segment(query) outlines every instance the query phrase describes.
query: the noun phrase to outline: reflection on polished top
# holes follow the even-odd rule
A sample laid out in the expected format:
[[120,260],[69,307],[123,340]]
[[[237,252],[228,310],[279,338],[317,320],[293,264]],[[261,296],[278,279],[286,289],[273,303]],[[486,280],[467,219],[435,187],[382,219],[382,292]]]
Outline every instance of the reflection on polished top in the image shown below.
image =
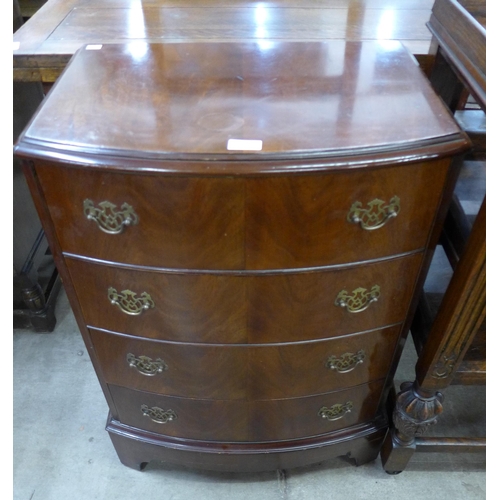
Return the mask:
[[399,40],[414,54],[423,55],[429,52],[431,35],[425,24],[429,21],[434,0],[275,0],[269,1],[245,0],[133,0],[50,0],[24,25],[14,35],[14,80],[54,82],[73,54],[84,44],[119,43],[141,40],[151,43],[228,41],[264,41],[277,40],[300,41],[323,40]]
[[233,44],[146,44],[142,42],[120,45],[88,46],[79,51],[48,97],[21,141],[64,150],[138,157],[197,159],[230,159],[241,155],[277,158],[365,154],[403,151],[420,145],[450,142],[460,131],[430,87],[411,55],[397,42],[331,42],[277,42]]

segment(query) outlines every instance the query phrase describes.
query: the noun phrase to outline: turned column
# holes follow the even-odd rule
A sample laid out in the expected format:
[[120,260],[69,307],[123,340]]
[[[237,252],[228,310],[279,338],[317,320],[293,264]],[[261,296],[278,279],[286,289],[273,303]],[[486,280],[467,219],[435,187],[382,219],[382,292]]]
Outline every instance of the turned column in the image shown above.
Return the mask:
[[403,383],[396,399],[392,417],[393,423],[384,443],[381,454],[384,469],[389,473],[398,473],[405,469],[418,444],[418,438],[426,433],[429,427],[437,423],[439,416],[443,411],[443,396],[440,391],[450,385],[452,379],[486,314],[486,199],[484,199],[463,253],[453,275],[416,365],[416,381]]

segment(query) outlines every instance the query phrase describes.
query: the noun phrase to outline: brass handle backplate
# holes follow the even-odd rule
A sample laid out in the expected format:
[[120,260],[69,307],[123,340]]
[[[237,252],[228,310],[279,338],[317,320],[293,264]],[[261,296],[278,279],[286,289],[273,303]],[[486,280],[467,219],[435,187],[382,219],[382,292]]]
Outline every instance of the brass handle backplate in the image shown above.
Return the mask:
[[139,315],[144,311],[155,307],[155,305],[153,300],[148,293],[144,292],[138,297],[136,293],[129,290],[123,290],[119,293],[115,288],[111,287],[108,290],[108,298],[111,304],[118,306],[122,312],[131,315]]
[[335,305],[345,309],[350,313],[358,313],[367,309],[372,303],[377,301],[380,295],[380,286],[374,285],[370,290],[360,287],[351,292],[351,295],[345,290],[340,291],[335,301]]
[[100,202],[96,208],[92,200],[86,199],[83,204],[84,214],[88,220],[93,220],[103,232],[110,234],[119,234],[128,226],[138,224],[139,219],[132,206],[126,203],[122,203],[121,210],[116,210],[117,206],[108,201]]
[[356,353],[345,353],[338,357],[334,355],[329,357],[326,364],[329,369],[337,371],[340,373],[346,373],[351,371],[355,369],[358,365],[363,363],[365,356],[365,352],[362,350],[360,350]]
[[175,412],[171,409],[167,410],[163,410],[162,408],[156,407],[151,408],[146,405],[142,405],[141,408],[143,415],[149,417],[153,421],[157,423],[164,424],[172,421],[178,418]]
[[385,201],[378,199],[374,199],[367,204],[367,208],[362,208],[362,203],[357,201],[352,205],[346,219],[352,223],[360,225],[363,230],[373,230],[381,228],[386,224],[388,220],[397,216],[400,210],[400,201],[399,197],[395,196],[389,201],[388,205]]
[[133,353],[128,353],[126,358],[129,366],[134,368],[138,370],[141,374],[148,376],[153,376],[164,371],[168,369],[168,367],[164,361],[159,358],[154,361],[150,358],[146,356],[142,356],[136,357]]
[[347,401],[347,402],[343,404],[339,403],[329,407],[325,406],[319,409],[318,416],[319,416],[330,421],[334,421],[343,418],[347,413],[351,412],[353,408],[353,404],[351,401]]

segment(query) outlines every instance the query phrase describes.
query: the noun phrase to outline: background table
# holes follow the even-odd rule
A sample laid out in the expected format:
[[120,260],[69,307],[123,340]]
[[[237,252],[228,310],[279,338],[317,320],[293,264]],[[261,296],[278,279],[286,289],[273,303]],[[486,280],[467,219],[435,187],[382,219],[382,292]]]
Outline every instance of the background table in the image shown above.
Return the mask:
[[83,45],[140,40],[151,42],[233,41],[263,40],[319,40],[340,39],[352,41],[363,40],[400,40],[414,54],[423,60],[430,49],[431,34],[425,26],[430,17],[433,0],[278,0],[263,2],[248,0],[192,0],[188,2],[181,0],[49,0],[14,36],[14,75],[16,81],[31,81],[54,82],[76,50]]

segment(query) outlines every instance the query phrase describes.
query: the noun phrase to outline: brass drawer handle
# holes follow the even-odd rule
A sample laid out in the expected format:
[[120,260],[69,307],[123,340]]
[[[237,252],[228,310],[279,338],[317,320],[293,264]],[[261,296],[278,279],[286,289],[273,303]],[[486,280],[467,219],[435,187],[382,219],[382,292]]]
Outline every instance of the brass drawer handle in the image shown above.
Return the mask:
[[171,409],[167,410],[163,410],[162,408],[156,407],[151,408],[146,405],[142,405],[141,408],[143,415],[149,417],[153,421],[157,423],[164,424],[172,421],[178,418],[175,412]]
[[131,315],[140,315],[143,311],[154,308],[155,304],[151,297],[148,293],[144,292],[138,298],[136,293],[129,290],[124,290],[118,293],[116,289],[111,286],[108,290],[108,298],[112,305],[116,305],[125,313]]
[[373,303],[377,301],[380,295],[380,288],[378,285],[374,285],[370,290],[360,287],[354,290],[350,296],[346,290],[339,292],[335,301],[335,305],[346,309],[350,313],[358,313],[365,310]]
[[381,228],[386,224],[388,220],[397,216],[400,210],[400,197],[394,196],[387,205],[385,201],[378,199],[374,199],[367,204],[367,208],[362,208],[362,203],[357,201],[352,205],[348,214],[347,219],[350,223],[359,224],[363,230],[373,230]]
[[128,363],[130,367],[134,368],[142,374],[148,376],[153,376],[164,371],[168,369],[168,367],[164,361],[159,358],[154,361],[150,358],[146,356],[142,356],[136,357],[133,353],[128,353],[126,358]]
[[85,215],[87,219],[95,221],[99,228],[104,232],[110,234],[119,234],[128,226],[138,224],[139,219],[132,206],[126,203],[122,203],[121,210],[115,210],[117,207],[113,203],[106,201],[99,203],[97,208],[91,199],[86,199],[83,204],[84,215]]
[[360,364],[362,364],[365,358],[365,352],[362,350],[360,350],[356,353],[345,353],[338,357],[334,355],[330,356],[327,361],[326,365],[329,369],[338,371],[340,373],[347,373],[353,370]]
[[319,409],[318,416],[319,416],[330,421],[334,421],[343,418],[347,413],[351,412],[353,408],[353,404],[351,401],[347,401],[347,402],[343,404],[339,403],[329,407],[325,406]]

